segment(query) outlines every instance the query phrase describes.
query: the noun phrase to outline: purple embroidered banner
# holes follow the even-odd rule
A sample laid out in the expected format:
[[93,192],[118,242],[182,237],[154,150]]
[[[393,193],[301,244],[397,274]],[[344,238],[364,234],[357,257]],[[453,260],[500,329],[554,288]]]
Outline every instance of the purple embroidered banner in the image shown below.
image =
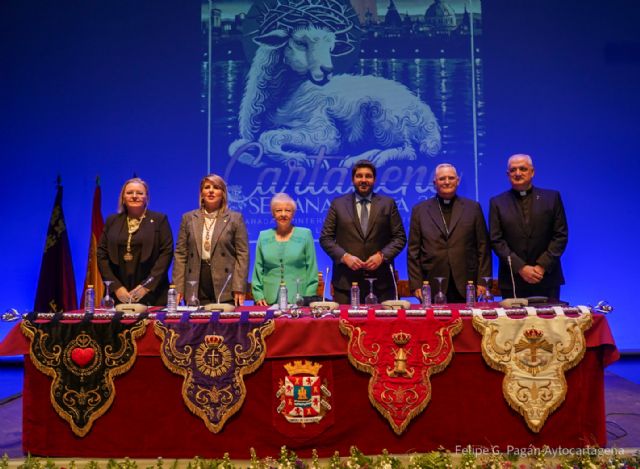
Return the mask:
[[246,394],[243,376],[256,370],[263,362],[266,354],[265,337],[272,333],[275,327],[272,319],[262,322],[241,321],[231,323],[211,322],[203,324],[195,324],[186,322],[172,323],[155,322],[154,332],[162,339],[161,356],[166,367],[173,372],[184,377],[182,392],[184,402],[191,411],[203,420],[208,429],[214,433],[219,432],[229,418],[239,410],[244,401]]

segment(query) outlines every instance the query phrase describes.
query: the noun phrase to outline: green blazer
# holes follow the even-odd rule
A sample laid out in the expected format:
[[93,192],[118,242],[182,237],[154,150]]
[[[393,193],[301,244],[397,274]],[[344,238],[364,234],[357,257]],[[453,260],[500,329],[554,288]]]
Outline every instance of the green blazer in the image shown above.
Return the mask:
[[275,229],[268,229],[260,232],[256,247],[255,262],[252,277],[252,293],[255,301],[265,299],[268,304],[276,304],[282,272],[287,286],[289,302],[293,302],[296,292],[296,279],[300,278],[300,293],[304,296],[316,295],[318,284],[318,270],[313,237],[311,232],[308,228],[294,227],[290,240],[283,242],[276,241],[275,234]]

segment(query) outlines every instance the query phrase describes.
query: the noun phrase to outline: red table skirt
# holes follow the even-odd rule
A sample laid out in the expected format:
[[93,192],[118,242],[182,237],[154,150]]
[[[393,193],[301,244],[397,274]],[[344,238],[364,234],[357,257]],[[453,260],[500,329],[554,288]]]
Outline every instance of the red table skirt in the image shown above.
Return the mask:
[[[25,360],[23,450],[32,454],[56,457],[85,457],[98,458],[121,457],[153,458],[160,456],[169,458],[220,457],[227,451],[232,458],[248,459],[251,446],[262,456],[277,456],[282,445],[307,458],[315,447],[321,456],[330,456],[336,450],[346,455],[353,444],[366,453],[378,453],[384,448],[394,453],[435,450],[441,447],[454,450],[470,445],[502,450],[547,445],[554,447],[580,447],[606,444],[603,368],[618,357],[606,319],[595,315],[593,327],[586,333],[588,348],[583,360],[567,373],[568,391],[565,402],[549,418],[539,434],[531,432],[520,415],[509,407],[502,394],[502,374],[488,367],[479,352],[480,338],[466,318],[463,330],[454,340],[455,356],[445,371],[432,377],[432,399],[426,409],[410,423],[403,435],[396,436],[387,421],[372,407],[367,394],[369,375],[356,370],[346,359],[346,339],[339,333],[336,320],[278,320],[276,330],[267,340],[268,358],[256,372],[245,377],[247,396],[243,406],[217,435],[209,432],[202,421],[188,410],[181,398],[182,378],[169,372],[158,357],[159,342],[149,327],[146,335],[140,339],[140,354],[133,368],[115,380],[116,394],[111,410],[97,420],[86,438],[77,438],[52,408],[49,397],[50,379],[35,369],[30,360]],[[331,410],[324,424],[289,424],[277,412],[277,379],[283,368],[293,357],[316,360],[330,371]],[[0,348],[0,353],[15,351],[19,333],[7,338]]]

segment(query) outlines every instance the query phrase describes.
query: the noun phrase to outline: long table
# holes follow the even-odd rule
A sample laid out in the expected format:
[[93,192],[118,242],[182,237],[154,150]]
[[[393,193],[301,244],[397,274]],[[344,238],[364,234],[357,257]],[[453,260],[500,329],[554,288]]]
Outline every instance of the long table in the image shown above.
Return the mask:
[[[604,395],[604,368],[619,357],[605,316],[594,315],[594,324],[585,334],[588,348],[582,361],[566,373],[568,388],[565,402],[549,418],[539,434],[531,432],[520,415],[508,407],[502,392],[503,374],[486,366],[480,351],[480,336],[473,328],[469,318],[464,318],[463,330],[454,339],[455,355],[447,369],[431,378],[432,398],[426,409],[412,421],[401,437],[395,434],[388,423],[369,402],[367,391],[369,375],[355,369],[346,358],[346,339],[339,331],[337,319],[276,319],[275,330],[267,339],[267,359],[256,372],[245,377],[247,396],[243,406],[226,424],[220,433],[214,435],[183,403],[181,394],[182,378],[169,372],[159,358],[160,343],[150,325],[138,343],[138,358],[132,369],[115,380],[116,394],[112,407],[97,421],[86,437],[78,438],[55,412],[49,399],[50,379],[36,369],[29,359],[25,359],[23,402],[23,450],[32,454],[54,457],[111,457],[166,458],[220,457],[227,451],[232,458],[247,459],[251,447],[261,456],[277,455],[283,445],[307,458],[315,447],[321,456],[330,456],[336,450],[346,455],[353,444],[366,453],[379,453],[385,448],[393,453],[421,452],[444,448],[454,451],[468,446],[501,451],[532,446],[568,447],[606,446]],[[331,409],[323,426],[290,424],[277,412],[278,379],[285,364],[302,357],[320,363],[331,377]],[[0,355],[28,355],[29,343],[16,326],[0,345]]]

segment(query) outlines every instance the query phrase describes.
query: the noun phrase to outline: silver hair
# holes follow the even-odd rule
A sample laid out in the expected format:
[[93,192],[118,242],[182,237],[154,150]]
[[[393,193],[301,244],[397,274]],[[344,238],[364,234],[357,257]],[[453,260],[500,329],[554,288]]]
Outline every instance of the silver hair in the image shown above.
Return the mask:
[[294,199],[287,194],[283,192],[277,193],[272,197],[270,204],[270,208],[273,213],[275,203],[285,203],[291,205],[293,209],[293,213],[296,213],[297,205]]
[[512,160],[521,158],[526,160],[529,165],[533,168],[534,167],[532,159],[530,155],[524,154],[513,154],[513,155],[509,157],[507,164],[507,169],[508,169],[512,161]]
[[457,170],[455,166],[449,163],[442,163],[438,165],[437,165],[434,172],[434,181],[435,179],[435,175],[439,169],[446,168],[452,168],[456,174],[456,178],[458,175]]

